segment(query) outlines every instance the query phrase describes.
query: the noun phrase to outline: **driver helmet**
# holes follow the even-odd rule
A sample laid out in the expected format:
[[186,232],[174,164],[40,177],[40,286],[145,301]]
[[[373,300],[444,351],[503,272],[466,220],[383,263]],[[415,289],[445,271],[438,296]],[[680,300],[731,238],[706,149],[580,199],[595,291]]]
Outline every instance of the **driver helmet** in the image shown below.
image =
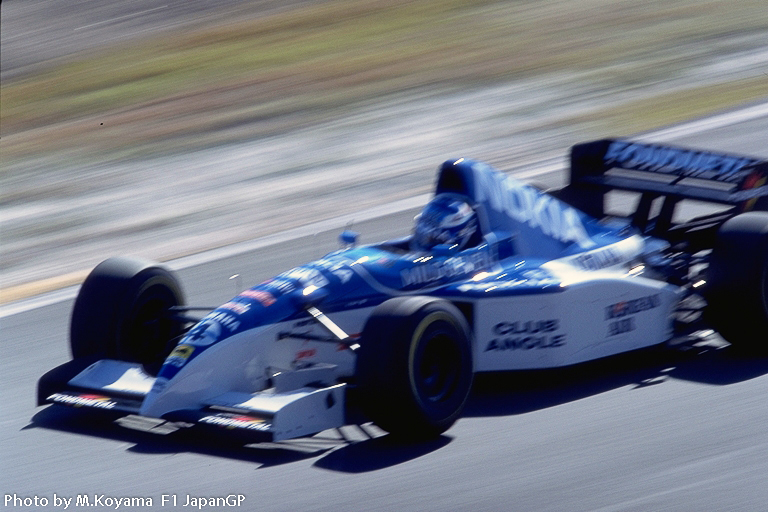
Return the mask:
[[413,240],[414,248],[418,250],[429,250],[438,245],[447,245],[457,250],[461,250],[468,246],[469,241],[477,231],[477,216],[470,204],[465,199],[449,194],[440,194],[430,201],[416,218]]

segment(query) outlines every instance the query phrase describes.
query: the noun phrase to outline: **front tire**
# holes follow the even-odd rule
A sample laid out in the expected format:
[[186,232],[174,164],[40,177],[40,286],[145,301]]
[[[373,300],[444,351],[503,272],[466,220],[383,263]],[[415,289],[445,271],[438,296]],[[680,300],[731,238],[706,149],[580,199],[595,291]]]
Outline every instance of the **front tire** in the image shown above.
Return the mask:
[[472,354],[467,323],[457,308],[446,301],[427,297],[400,297],[386,301],[376,308],[364,327],[358,351],[357,378],[364,412],[378,426],[399,437],[414,439],[434,438],[450,428],[460,415],[470,392],[473,376]]
[[179,282],[173,273],[164,267],[144,260],[129,258],[111,258],[98,265],[88,276],[80,289],[73,308],[70,327],[70,344],[73,358],[108,358],[141,363],[149,374],[156,374],[163,362],[175,345],[183,331],[183,324],[173,319],[170,308],[184,304],[184,297]]
[[768,212],[750,212],[731,218],[720,227],[711,257],[707,278],[708,286],[706,297],[708,304],[706,313],[713,327],[729,342],[736,346],[754,350],[768,350]]

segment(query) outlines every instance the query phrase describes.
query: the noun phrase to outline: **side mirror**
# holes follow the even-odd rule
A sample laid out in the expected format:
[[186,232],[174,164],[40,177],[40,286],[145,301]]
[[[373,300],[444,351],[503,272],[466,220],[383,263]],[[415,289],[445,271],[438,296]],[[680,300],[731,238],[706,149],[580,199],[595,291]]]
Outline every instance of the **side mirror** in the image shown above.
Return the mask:
[[346,248],[355,247],[357,244],[359,236],[359,233],[347,229],[342,232],[339,236],[339,240],[342,245],[342,247]]

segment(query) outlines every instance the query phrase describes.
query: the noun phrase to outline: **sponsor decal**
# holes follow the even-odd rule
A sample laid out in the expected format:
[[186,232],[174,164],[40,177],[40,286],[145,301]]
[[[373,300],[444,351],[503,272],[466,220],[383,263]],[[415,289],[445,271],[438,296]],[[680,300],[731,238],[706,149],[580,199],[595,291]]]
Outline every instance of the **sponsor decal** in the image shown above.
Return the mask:
[[246,290],[239,294],[238,298],[239,297],[249,298],[254,299],[261,303],[264,307],[268,307],[275,303],[276,299],[271,293],[261,290],[252,290]]
[[512,334],[534,334],[558,331],[559,321],[555,320],[520,321],[508,322],[501,322],[496,324],[493,328],[494,333],[502,336]]
[[273,296],[278,296],[292,292],[297,288],[297,284],[303,288],[310,286],[321,288],[329,284],[328,279],[316,268],[298,267],[278,275],[274,278],[261,283],[258,287],[266,289]]
[[306,349],[300,351],[296,353],[296,360],[306,359],[314,357],[317,353],[317,349]]
[[166,360],[164,364],[170,364],[174,366],[180,367],[184,365],[192,353],[194,352],[195,348],[194,346],[187,344],[178,344],[174,349]]
[[660,306],[661,302],[659,293],[627,301],[620,302],[607,306],[605,310],[605,319],[609,321],[606,337],[611,337],[630,332],[636,330],[635,314],[654,309]]
[[[638,235],[634,235],[606,246],[571,256],[568,256],[552,261],[557,262],[564,262],[578,267],[584,270],[593,271],[616,266],[630,262],[641,254],[643,247],[642,239]],[[633,228],[627,227],[623,234],[626,235],[630,233]]]
[[630,332],[635,330],[635,317],[630,316],[626,318],[611,322],[608,325],[608,332],[607,336],[610,337],[625,333]]
[[574,257],[573,262],[578,266],[585,270],[597,270],[621,264],[626,260],[620,252],[609,246],[604,249],[587,252]]
[[311,286],[315,286],[319,288],[323,287],[329,284],[328,279],[316,268],[298,267],[279,275],[278,277],[297,280],[304,287]]
[[74,395],[76,396],[59,393],[54,393],[48,397],[48,400],[77,407],[84,406],[105,409],[113,409],[117,404],[113,400],[105,396],[92,394]]
[[744,181],[742,185],[742,190],[733,194],[737,200],[743,200],[745,201],[742,207],[742,211],[749,211],[753,209],[759,196],[768,195],[768,187],[765,186],[768,178],[761,173],[756,171],[749,175]]
[[343,284],[349,281],[354,275],[354,271],[349,268],[346,262],[322,259],[316,262],[317,265],[326,269],[339,279]]
[[221,335],[221,329],[220,324],[216,321],[208,319],[204,319],[190,330],[184,339],[185,344],[194,346],[203,347],[211,345],[220,339]]
[[260,284],[259,287],[263,287],[269,289],[274,296],[278,296],[284,294],[292,292],[296,288],[293,282],[288,280],[283,279],[278,277],[273,279],[268,280]]
[[491,264],[490,258],[486,252],[479,251],[471,254],[448,258],[444,260],[437,260],[429,259],[427,263],[422,263],[410,268],[405,269],[401,271],[402,286],[420,285],[444,279],[449,279],[464,276],[489,268]]
[[221,305],[218,309],[228,309],[233,311],[238,314],[244,314],[250,310],[250,304],[246,302],[247,303],[231,301]]
[[230,415],[213,415],[211,416],[206,416],[200,419],[200,423],[204,423],[232,429],[237,428],[252,430],[267,431],[271,428],[271,424],[267,423],[265,420],[248,416]]
[[756,188],[742,190],[730,193],[730,199],[737,201],[743,201],[747,203],[744,208],[745,212],[754,207],[754,205],[758,198],[764,196],[768,195],[768,186],[761,186]]
[[240,322],[238,318],[232,314],[225,312],[213,312],[202,319],[201,323],[216,323],[227,329],[228,331],[233,332],[240,327]]
[[[501,173],[493,170],[489,172],[479,172],[475,174],[479,179],[477,198],[480,202],[486,201],[491,208],[533,228],[538,228],[545,234],[563,243],[575,243],[584,248],[591,247],[595,244],[588,236],[577,211],[552,197]],[[475,164],[475,167],[488,167],[484,164]]]
[[659,293],[631,300],[619,302],[606,307],[605,312],[605,320],[620,318],[660,307],[661,301]]
[[523,350],[557,348],[566,345],[566,335],[560,331],[560,322],[557,318],[547,320],[536,320],[501,322],[493,326],[493,334],[497,336],[486,345],[485,352],[492,351]]
[[393,266],[396,262],[396,260],[389,257],[383,256],[378,259],[375,263],[380,266],[385,268],[389,268]]
[[347,268],[338,268],[331,270],[332,274],[339,278],[342,284],[346,283],[353,277],[354,273],[351,269]]
[[514,278],[503,280],[497,278],[497,280],[472,283],[465,283],[458,286],[458,290],[462,292],[475,291],[488,291],[514,289],[521,286],[536,287],[559,286],[560,280],[556,279],[549,273],[541,269],[531,269],[520,272]]
[[605,155],[605,162],[621,168],[654,172],[706,179],[713,179],[726,182],[738,182],[741,175],[740,171],[760,162],[751,158],[732,156],[702,151],[653,145],[624,141],[612,141]]

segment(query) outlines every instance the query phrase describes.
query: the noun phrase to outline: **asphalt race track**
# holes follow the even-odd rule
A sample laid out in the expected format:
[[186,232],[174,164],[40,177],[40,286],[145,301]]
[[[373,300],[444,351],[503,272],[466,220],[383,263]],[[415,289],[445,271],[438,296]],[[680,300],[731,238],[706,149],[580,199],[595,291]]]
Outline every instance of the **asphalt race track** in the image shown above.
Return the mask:
[[[565,370],[478,378],[465,417],[436,442],[409,446],[398,445],[371,428],[372,439],[350,426],[342,430],[352,443],[329,431],[310,439],[275,445],[240,445],[227,443],[224,437],[206,438],[179,432],[164,436],[127,429],[91,418],[76,409],[34,406],[35,383],[40,374],[68,359],[67,328],[71,299],[0,318],[2,333],[2,418],[0,422],[3,510],[61,510],[69,497],[71,509],[83,498],[113,510],[118,498],[137,498],[133,507],[121,506],[121,510],[189,510],[197,499],[243,495],[244,501],[222,509],[308,511],[410,510],[615,511],[765,511],[768,491],[768,359],[752,359],[715,345],[692,350],[660,349]],[[238,283],[229,277],[239,273],[243,287],[335,248],[335,231],[283,242],[179,271],[192,304],[217,305],[235,294]],[[701,132],[683,132],[674,142],[768,157],[764,144],[768,117],[762,117]],[[364,243],[401,233],[413,215],[413,210],[358,224]],[[544,185],[562,180],[561,172],[536,177]]]

